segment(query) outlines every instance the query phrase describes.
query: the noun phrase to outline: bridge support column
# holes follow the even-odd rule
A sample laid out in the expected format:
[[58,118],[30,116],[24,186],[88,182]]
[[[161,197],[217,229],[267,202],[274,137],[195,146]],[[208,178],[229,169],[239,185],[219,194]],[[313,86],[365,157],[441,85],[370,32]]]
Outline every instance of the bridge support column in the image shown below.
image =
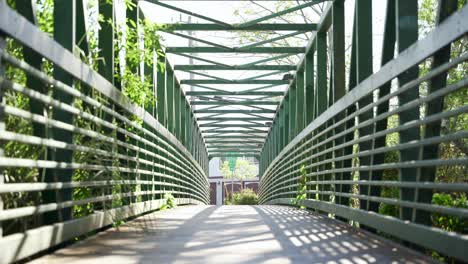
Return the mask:
[[[5,101],[4,95],[5,89],[3,86],[3,81],[0,81],[0,134],[1,132],[6,130],[5,117],[4,109],[3,105]],[[5,64],[2,58],[0,56],[0,78],[5,78]],[[0,32],[0,48],[1,50],[5,50],[6,46],[6,42],[4,34]],[[0,169],[0,185],[6,184],[5,183],[5,178],[4,171]],[[4,143],[0,142],[0,158],[4,157],[5,156],[4,149]],[[2,197],[0,195],[0,212],[4,210],[4,205]],[[0,224],[0,239],[3,235],[3,229],[1,221]]]
[[[53,13],[54,21],[54,40],[61,44],[64,48],[72,52],[75,44],[76,6],[75,0],[65,1],[55,0]],[[50,169],[45,172],[44,182],[68,182],[72,181],[73,169]],[[43,195],[43,203],[55,203],[69,201],[73,198],[71,189],[64,189],[53,191],[45,191]],[[60,210],[44,213],[44,220],[45,224],[52,224],[56,222],[70,220],[72,217],[72,208],[68,207]],[[70,163],[73,159],[73,150],[48,148],[48,160]],[[54,128],[49,133],[49,137],[67,143],[73,143],[73,133],[62,129]],[[74,81],[72,76],[56,65],[54,68],[54,79],[58,80],[69,86],[74,87]],[[73,124],[74,117],[71,113],[58,109],[54,109],[52,114],[54,119],[69,124]],[[63,103],[70,105],[73,103],[74,98],[69,94],[57,89],[58,90],[54,90],[53,97]]]
[[[411,45],[418,40],[418,5],[416,1],[412,1],[396,0],[396,37],[398,52],[402,52]],[[420,139],[420,131],[419,127],[416,127],[404,130],[399,133],[400,144],[411,141]],[[420,116],[419,108],[414,108],[406,111],[402,111],[399,115],[399,124],[401,125],[411,121],[418,120]],[[404,73],[398,76],[399,87],[417,78],[419,73],[417,64]],[[420,160],[420,150],[417,148],[410,148],[400,151],[400,162],[408,161]],[[415,99],[419,98],[419,89],[416,87],[398,95],[399,105],[403,105]],[[418,170],[415,168],[404,168],[399,170],[399,175],[400,181],[417,181],[419,177],[417,176]],[[415,201],[415,189],[401,188],[400,193],[401,200],[411,201]],[[402,207],[400,209],[400,217],[405,220],[414,220],[414,209]]]

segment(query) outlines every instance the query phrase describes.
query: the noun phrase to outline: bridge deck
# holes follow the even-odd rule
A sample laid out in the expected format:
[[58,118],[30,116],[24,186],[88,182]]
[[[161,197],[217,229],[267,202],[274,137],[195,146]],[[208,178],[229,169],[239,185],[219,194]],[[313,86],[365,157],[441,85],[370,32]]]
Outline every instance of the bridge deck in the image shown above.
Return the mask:
[[110,229],[97,235],[34,261],[34,263],[162,263],[330,263],[380,263],[401,262],[426,263],[431,261],[419,254],[367,233],[326,217],[288,207],[278,206],[186,206],[146,215],[117,228]]

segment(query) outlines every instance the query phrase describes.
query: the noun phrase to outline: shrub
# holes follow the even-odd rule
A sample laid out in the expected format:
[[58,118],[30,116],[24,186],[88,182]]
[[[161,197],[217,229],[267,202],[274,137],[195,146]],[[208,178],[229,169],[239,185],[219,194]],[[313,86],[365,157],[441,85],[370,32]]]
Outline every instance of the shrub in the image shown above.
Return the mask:
[[[468,223],[460,217],[454,216],[450,216],[434,213],[432,216],[433,223],[435,226],[448,231],[461,233],[468,227]],[[432,200],[433,204],[440,205],[448,207],[463,208],[468,208],[467,203],[467,199],[464,194],[458,195],[454,195],[443,193],[434,193]]]
[[307,199],[307,173],[305,167],[305,165],[302,165],[300,169],[300,176],[298,179],[298,188],[296,197],[292,201],[294,205],[301,209],[305,209],[306,208],[302,203],[303,201]]
[[232,197],[232,204],[237,205],[254,205],[258,204],[258,195],[251,189],[247,188],[245,189],[244,189],[240,192],[234,193]]
[[164,196],[164,201],[162,205],[160,206],[160,210],[164,210],[174,208],[177,206],[175,200],[174,196],[170,193],[165,193]]

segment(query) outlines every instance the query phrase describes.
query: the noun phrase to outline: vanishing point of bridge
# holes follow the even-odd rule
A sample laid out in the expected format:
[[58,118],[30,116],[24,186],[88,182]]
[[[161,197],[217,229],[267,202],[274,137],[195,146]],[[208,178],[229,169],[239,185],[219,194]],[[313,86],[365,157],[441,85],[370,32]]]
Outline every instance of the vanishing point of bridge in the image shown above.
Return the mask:
[[[24,262],[51,263],[282,263],[427,263],[439,261],[454,263],[468,261],[467,144],[468,5],[462,0],[337,0],[283,1],[281,7],[237,24],[214,19],[215,14],[194,12],[177,1],[139,0],[0,0],[0,263]],[[209,206],[208,162],[212,157],[233,157],[258,158],[260,165],[259,206]],[[162,23],[151,20],[168,12],[187,15],[202,22]],[[214,42],[207,34],[229,34],[228,42]],[[375,24],[376,6],[382,11],[381,28]],[[171,45],[173,38],[184,39],[188,46]],[[302,14],[300,22],[286,20],[291,14]],[[171,210],[157,210],[171,203],[179,205]],[[376,47],[374,35],[382,37],[381,47]],[[250,5],[263,6],[262,1],[250,1]],[[170,36],[164,46],[160,36]],[[242,35],[248,41],[236,42]],[[180,57],[191,62],[182,65]],[[297,44],[302,37],[308,44]]]

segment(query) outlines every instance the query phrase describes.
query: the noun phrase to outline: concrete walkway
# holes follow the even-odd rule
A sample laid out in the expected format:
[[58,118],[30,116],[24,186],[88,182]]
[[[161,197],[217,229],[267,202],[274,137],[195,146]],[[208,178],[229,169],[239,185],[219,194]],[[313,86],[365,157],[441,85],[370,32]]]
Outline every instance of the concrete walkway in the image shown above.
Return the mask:
[[95,236],[36,260],[32,263],[104,263],[108,264],[127,263],[251,263],[338,263],[342,264],[353,263],[426,263],[430,261],[425,257],[367,233],[322,216],[288,207],[278,206],[185,206],[178,208],[146,215],[117,228],[110,229]]

